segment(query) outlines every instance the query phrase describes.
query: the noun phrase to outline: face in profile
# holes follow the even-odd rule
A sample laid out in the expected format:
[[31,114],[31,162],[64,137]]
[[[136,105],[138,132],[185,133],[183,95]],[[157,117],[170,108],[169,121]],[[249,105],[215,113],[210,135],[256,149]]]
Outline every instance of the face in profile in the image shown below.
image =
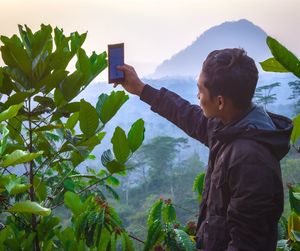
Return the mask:
[[198,88],[198,93],[197,97],[198,97],[200,103],[200,107],[202,108],[204,115],[208,118],[217,117],[219,112],[219,105],[218,98],[216,97],[211,97],[210,94],[209,90],[204,85],[205,76],[202,71],[201,73],[197,84]]

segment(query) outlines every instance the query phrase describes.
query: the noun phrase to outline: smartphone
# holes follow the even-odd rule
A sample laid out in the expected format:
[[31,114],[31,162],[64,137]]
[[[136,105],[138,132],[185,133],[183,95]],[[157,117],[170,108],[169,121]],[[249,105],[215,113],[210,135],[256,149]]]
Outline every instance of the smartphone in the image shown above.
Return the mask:
[[108,45],[108,77],[109,83],[121,82],[124,81],[124,73],[121,71],[117,70],[117,66],[125,65],[124,64],[124,43],[121,43],[117,44],[112,44]]

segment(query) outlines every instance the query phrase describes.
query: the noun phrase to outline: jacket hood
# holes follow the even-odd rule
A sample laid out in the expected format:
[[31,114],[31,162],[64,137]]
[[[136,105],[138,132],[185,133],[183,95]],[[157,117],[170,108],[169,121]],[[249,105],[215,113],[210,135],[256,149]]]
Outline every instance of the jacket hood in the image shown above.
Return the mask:
[[241,118],[237,121],[235,121],[215,131],[215,137],[219,140],[225,142],[230,142],[238,138],[252,139],[264,145],[270,149],[277,158],[279,160],[285,156],[289,150],[290,146],[290,138],[293,127],[292,121],[286,117],[268,112],[266,112],[263,108],[259,106],[253,105],[252,109],[249,111]]

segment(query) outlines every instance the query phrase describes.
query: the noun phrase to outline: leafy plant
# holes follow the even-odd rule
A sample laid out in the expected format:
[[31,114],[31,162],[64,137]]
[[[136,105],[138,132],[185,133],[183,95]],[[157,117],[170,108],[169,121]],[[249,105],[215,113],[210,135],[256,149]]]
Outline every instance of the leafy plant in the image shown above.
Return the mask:
[[[126,173],[126,162],[142,143],[144,138],[144,124],[142,120],[135,121],[127,136],[122,128],[117,127],[111,140],[112,148],[104,152],[101,157],[100,170],[88,167],[86,173],[79,172],[78,168],[87,159],[97,159],[92,153],[94,148],[100,144],[105,135],[104,128],[129,97],[121,91],[100,95],[95,107],[84,99],[76,101],[77,97],[92,81],[100,73],[107,67],[106,52],[99,53],[93,52],[89,57],[82,46],[86,38],[86,33],[73,32],[67,37],[61,29],[42,24],[39,30],[34,32],[27,26],[19,26],[19,34],[11,37],[1,36],[2,45],[0,49],[4,65],[0,70],[0,131],[1,135],[0,150],[0,212],[5,226],[0,232],[0,250],[87,250],[113,250],[120,239],[124,250],[132,250],[132,244],[117,214],[107,201],[107,195],[119,199],[114,187],[120,185],[116,175]],[[55,216],[55,209],[64,205],[71,210],[72,220],[69,226],[63,227],[60,217]],[[75,68],[70,64],[75,57]]]
[[166,200],[160,199],[154,203],[150,210],[147,223],[148,229],[148,233],[144,248],[145,251],[150,250],[188,250],[186,251],[196,250],[194,241],[185,230],[187,229],[181,227],[176,220],[176,212],[174,207],[170,199]]
[[[277,251],[296,251],[300,250],[300,199],[299,195],[300,189],[300,184],[289,185],[289,199],[292,211],[288,218],[288,222],[282,218],[279,223],[279,237],[283,237],[283,239],[279,240],[277,246]],[[274,57],[266,60],[260,63],[262,67],[265,71],[278,72],[289,72],[293,73],[296,77],[300,78],[300,61],[295,55],[273,38],[267,36],[267,43]],[[300,113],[293,120],[294,126],[293,131],[291,137],[291,142],[295,148],[299,151],[295,145],[300,136]]]

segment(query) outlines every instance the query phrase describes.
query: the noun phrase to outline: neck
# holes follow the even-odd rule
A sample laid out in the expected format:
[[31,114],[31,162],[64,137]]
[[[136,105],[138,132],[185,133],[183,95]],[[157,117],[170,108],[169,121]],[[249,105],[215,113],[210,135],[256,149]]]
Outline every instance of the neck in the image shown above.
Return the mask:
[[237,121],[250,111],[252,108],[252,106],[253,108],[252,103],[248,108],[244,110],[238,109],[234,107],[230,107],[227,111],[224,111],[222,115],[220,117],[221,120],[224,125],[231,123],[235,121]]

